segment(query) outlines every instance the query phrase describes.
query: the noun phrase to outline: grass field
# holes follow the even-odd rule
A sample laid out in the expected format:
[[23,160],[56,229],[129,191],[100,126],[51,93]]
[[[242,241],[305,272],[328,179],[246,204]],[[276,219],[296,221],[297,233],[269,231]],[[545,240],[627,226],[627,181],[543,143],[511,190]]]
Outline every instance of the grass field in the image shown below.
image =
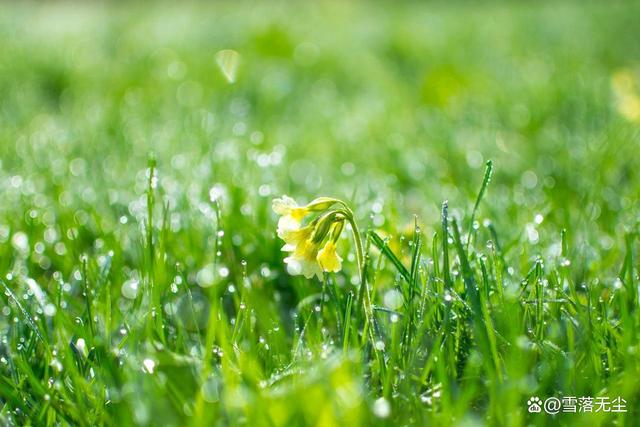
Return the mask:
[[[636,2],[427,2],[423,3],[329,2],[127,5],[123,3],[3,3],[0,18],[0,418],[2,425],[322,426],[489,425],[638,425],[640,390],[639,234],[640,200],[640,5]],[[304,204],[324,195],[341,199],[348,206],[332,213],[343,269],[310,279],[288,273],[272,200],[285,194]],[[530,398],[624,398],[627,412],[528,413]]]

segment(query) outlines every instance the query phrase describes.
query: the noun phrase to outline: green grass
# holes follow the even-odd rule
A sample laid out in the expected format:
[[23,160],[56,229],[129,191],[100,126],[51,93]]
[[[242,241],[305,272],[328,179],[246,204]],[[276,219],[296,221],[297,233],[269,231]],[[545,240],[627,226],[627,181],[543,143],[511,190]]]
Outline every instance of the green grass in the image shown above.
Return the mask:
[[[57,3],[4,4],[0,20],[0,234],[0,418],[5,425],[245,425],[249,426],[436,425],[637,425],[640,385],[639,243],[640,45],[639,4],[620,2],[407,3],[403,4],[344,2],[141,6]],[[348,202],[365,239],[364,286],[352,240],[346,232],[338,247],[345,260],[343,270],[319,280],[287,275],[270,200],[285,193],[305,202],[320,196],[335,196]],[[628,413],[528,414],[526,402],[532,396],[623,396]],[[230,49],[240,53],[237,71],[226,65],[218,52]]]

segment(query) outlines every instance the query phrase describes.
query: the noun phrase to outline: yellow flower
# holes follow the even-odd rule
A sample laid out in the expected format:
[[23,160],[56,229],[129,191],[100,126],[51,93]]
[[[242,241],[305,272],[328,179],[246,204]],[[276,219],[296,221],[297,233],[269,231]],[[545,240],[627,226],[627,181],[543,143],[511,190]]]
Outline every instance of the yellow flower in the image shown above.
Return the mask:
[[314,226],[306,226],[296,229],[278,230],[278,237],[285,241],[285,246],[283,246],[282,250],[287,251],[291,251],[295,250],[298,245],[302,242],[312,237],[314,230]]
[[317,198],[305,206],[299,206],[293,198],[283,195],[282,198],[273,199],[272,206],[273,211],[280,216],[278,223],[277,233],[280,238],[284,239],[284,235],[291,231],[298,230],[301,226],[302,222],[306,216],[313,212],[318,212],[325,211],[338,201],[332,198],[322,197]]
[[278,234],[281,238],[281,233],[290,230],[294,230],[299,228],[302,221],[309,212],[309,208],[298,206],[294,199],[293,199],[285,195],[281,198],[274,199],[272,203],[272,208],[275,213],[281,216],[278,223]]
[[325,271],[332,272],[337,272],[341,270],[342,266],[342,258],[337,254],[336,249],[336,244],[331,238],[325,245],[318,253],[316,258],[318,262]]
[[308,278],[313,278],[314,275],[321,279],[322,274],[322,270],[316,259],[319,248],[319,244],[314,242],[312,237],[301,242],[293,249],[293,253],[284,260],[287,265],[287,271],[293,275],[302,275]]
[[[278,224],[277,235],[286,243],[281,249],[291,254],[284,260],[287,265],[287,271],[293,275],[303,275],[307,278],[322,277],[323,271],[338,272],[341,268],[342,259],[336,253],[335,243],[343,228],[345,209],[330,209],[336,204],[345,204],[336,199],[324,197],[317,198],[305,206],[299,206],[292,197],[284,196],[282,198],[274,199],[272,203],[272,208],[280,217]],[[321,213],[303,226],[303,221],[308,214]],[[329,235],[330,242],[320,250]]]

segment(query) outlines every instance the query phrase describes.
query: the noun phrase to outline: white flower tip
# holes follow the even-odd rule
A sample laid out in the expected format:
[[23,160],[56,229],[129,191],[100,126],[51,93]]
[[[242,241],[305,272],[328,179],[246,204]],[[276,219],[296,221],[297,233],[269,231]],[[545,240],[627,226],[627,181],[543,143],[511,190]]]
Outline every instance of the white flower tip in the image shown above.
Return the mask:
[[294,231],[300,228],[301,223],[290,215],[285,215],[280,218],[278,222],[278,227],[277,231],[280,238],[282,238],[283,234],[288,231]]
[[317,262],[313,261],[309,261],[302,259],[296,257],[292,255],[284,259],[284,261],[287,265],[287,272],[291,275],[301,275],[308,279],[310,279],[316,276],[321,279],[323,274],[322,270]]
[[284,261],[287,265],[287,272],[292,275],[298,275],[302,274],[302,266],[300,262],[294,258],[292,257],[287,257]]
[[295,200],[285,195],[284,194],[281,198],[277,198],[272,201],[272,208],[275,213],[279,215],[287,215],[291,209],[298,206]]

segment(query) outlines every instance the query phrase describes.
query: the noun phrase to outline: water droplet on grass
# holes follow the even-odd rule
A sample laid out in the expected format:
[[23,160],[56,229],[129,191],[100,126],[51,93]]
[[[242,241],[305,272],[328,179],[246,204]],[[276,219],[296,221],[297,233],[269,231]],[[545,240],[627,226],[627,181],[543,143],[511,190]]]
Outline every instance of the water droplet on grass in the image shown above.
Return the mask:
[[143,360],[143,364],[142,371],[146,373],[153,374],[156,364],[152,359],[148,358],[147,358]]
[[392,310],[396,310],[402,306],[403,300],[402,294],[398,290],[392,289],[385,293],[383,299],[384,305],[388,308]]
[[54,316],[56,312],[56,308],[53,304],[49,303],[45,305],[44,310],[44,314],[49,317],[50,317]]
[[214,268],[213,264],[209,264],[199,270],[196,276],[196,281],[199,286],[204,288],[212,286],[214,281]]
[[12,238],[12,245],[15,250],[24,254],[29,253],[29,243],[27,234],[23,232],[16,232]]
[[82,338],[80,338],[76,341],[75,346],[79,353],[80,353],[85,356],[87,355],[87,351],[86,344],[85,340]]
[[121,288],[121,292],[124,297],[131,300],[136,298],[139,290],[139,281],[135,279],[131,279],[124,282]]
[[268,266],[263,266],[260,271],[261,276],[267,278],[265,277],[269,277],[271,273],[271,271]]
[[388,418],[391,413],[391,406],[388,400],[382,397],[376,400],[375,399],[372,410],[374,415],[379,418]]
[[53,358],[50,363],[49,366],[51,366],[54,370],[58,372],[62,372],[63,368],[63,366],[61,362],[56,358]]
[[228,83],[235,83],[237,75],[237,71],[240,60],[240,54],[236,51],[229,49],[225,49],[227,50],[222,50],[216,53],[215,58],[217,64]]

